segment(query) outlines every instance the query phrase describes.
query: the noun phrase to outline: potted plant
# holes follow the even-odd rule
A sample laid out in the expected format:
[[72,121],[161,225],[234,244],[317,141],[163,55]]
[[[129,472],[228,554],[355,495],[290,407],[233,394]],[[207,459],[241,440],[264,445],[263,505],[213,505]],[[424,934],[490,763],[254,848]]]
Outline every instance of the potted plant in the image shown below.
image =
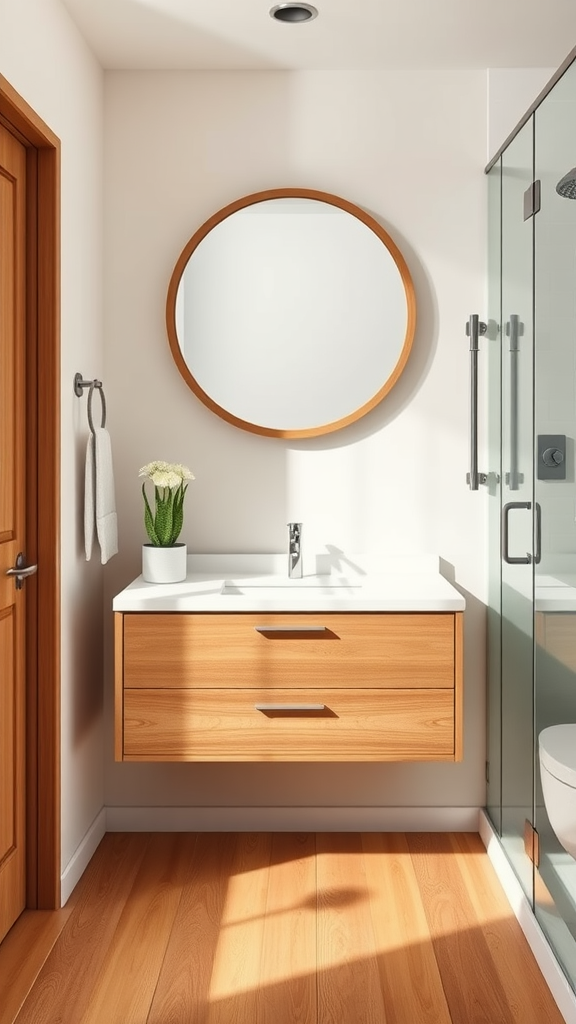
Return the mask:
[[[183,524],[183,507],[188,484],[194,477],[188,467],[180,464],[172,464],[162,461],[156,461],[143,466],[138,475],[145,478],[142,487],[144,506],[144,524],[150,542],[144,544],[142,550],[142,574],[145,581],[155,583],[165,583],[180,582],[186,578],[187,547],[185,543],[177,543]],[[149,479],[154,486],[153,510],[146,494],[146,483]]]

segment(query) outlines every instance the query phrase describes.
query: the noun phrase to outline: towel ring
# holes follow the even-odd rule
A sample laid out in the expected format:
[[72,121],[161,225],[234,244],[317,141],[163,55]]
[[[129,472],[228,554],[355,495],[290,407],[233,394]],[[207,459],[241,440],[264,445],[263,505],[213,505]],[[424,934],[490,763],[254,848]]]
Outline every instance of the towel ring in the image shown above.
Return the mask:
[[104,428],[106,423],[106,402],[102,384],[94,380],[90,385],[87,402],[87,416],[90,429],[93,435],[95,434],[95,430],[92,413],[92,404],[94,389],[98,390],[100,395],[102,408],[101,423],[101,428]]

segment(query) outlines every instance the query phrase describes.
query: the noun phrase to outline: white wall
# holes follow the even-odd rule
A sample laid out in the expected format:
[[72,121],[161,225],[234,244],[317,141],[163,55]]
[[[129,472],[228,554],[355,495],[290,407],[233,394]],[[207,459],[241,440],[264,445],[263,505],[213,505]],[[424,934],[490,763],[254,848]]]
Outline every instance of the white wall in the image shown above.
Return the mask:
[[62,343],[62,428],[61,451],[62,481],[62,866],[65,870],[103,804],[101,643],[102,629],[102,570],[96,563],[85,563],[81,528],[83,461],[87,432],[85,403],[73,395],[72,382],[76,370],[90,377],[102,375],[102,72],[59,0],[1,0],[0,71],[61,139],[62,177],[62,274],[61,297]]
[[502,145],[551,78],[555,69],[543,68],[494,68],[487,71],[488,102],[487,145],[487,155],[486,164],[492,158]]
[[[468,453],[468,348],[463,329],[470,312],[483,309],[486,270],[485,215],[486,77],[485,72],[111,73],[105,75],[105,368],[115,460],[121,553],[106,571],[107,699],[106,805],[114,806],[339,806],[479,806],[484,804],[484,618],[486,550],[483,499],[465,487]],[[285,551],[287,521],[303,521],[307,553],[333,545],[344,550],[437,552],[468,601],[465,635],[465,761],[457,765],[114,764],[112,757],[111,599],[140,571],[140,546],[144,539],[138,468],[154,458],[186,462],[197,476],[188,493],[184,538],[192,551]],[[413,352],[401,381],[380,407],[354,426],[324,439],[291,442],[264,438],[235,429],[205,409],[182,381],[169,352],[164,321],[166,290],[175,261],[187,240],[209,215],[237,197],[260,189],[291,185],[326,190],[356,202],[378,217],[402,250],[415,281],[419,321]]]

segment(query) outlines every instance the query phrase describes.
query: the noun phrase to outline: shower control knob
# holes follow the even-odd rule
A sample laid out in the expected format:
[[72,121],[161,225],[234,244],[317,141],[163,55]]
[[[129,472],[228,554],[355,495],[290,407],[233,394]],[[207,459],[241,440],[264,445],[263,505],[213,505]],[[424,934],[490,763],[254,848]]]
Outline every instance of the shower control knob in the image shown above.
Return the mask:
[[546,449],[542,454],[542,459],[545,465],[549,467],[555,467],[561,465],[564,460],[564,455],[560,449],[551,447]]

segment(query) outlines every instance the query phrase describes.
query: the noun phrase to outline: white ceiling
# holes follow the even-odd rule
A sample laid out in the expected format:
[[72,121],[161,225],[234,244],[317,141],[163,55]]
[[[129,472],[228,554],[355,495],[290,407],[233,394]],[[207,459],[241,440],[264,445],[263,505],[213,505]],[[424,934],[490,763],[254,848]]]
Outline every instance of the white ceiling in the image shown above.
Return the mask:
[[417,0],[315,0],[320,16],[309,23],[285,24],[274,21],[267,12],[276,0],[62,0],[104,68],[125,69],[408,69],[471,69],[505,67],[557,67],[576,43],[576,0]]

